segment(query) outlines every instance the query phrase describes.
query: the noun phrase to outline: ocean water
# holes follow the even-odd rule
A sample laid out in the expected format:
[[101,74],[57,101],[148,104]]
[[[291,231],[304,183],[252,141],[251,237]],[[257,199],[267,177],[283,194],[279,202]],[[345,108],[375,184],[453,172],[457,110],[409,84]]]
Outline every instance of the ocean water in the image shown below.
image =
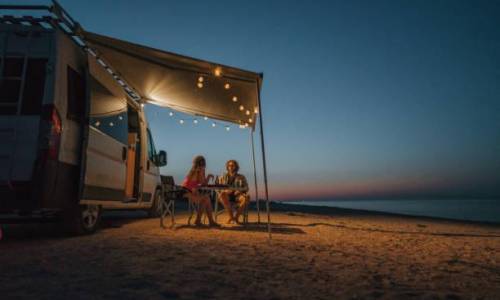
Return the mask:
[[480,199],[476,200],[472,199],[462,200],[457,200],[448,199],[444,200],[352,200],[302,201],[286,202],[284,203],[307,205],[335,207],[357,209],[405,214],[409,215],[437,217],[461,220],[482,221],[500,223],[500,200]]

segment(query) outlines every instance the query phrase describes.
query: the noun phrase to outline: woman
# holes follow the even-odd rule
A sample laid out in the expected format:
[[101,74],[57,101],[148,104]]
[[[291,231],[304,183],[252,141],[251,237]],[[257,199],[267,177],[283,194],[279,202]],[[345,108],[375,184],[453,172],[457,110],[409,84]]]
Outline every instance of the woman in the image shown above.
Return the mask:
[[197,210],[197,214],[195,224],[197,225],[201,225],[201,217],[204,211],[209,219],[209,226],[219,226],[213,218],[212,209],[209,196],[205,194],[201,194],[198,190],[198,186],[207,184],[213,177],[210,173],[207,177],[205,174],[206,162],[204,156],[196,156],[193,161],[193,164],[189,172],[183,181],[182,186],[189,190],[186,196],[193,202],[199,204],[199,209]]

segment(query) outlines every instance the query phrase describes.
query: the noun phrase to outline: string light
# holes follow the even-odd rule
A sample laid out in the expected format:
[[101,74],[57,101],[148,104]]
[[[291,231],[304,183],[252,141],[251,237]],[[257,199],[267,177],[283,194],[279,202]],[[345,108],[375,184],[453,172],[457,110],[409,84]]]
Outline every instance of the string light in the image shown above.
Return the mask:
[[198,124],[198,120],[196,119],[194,119],[193,122],[194,124]]
[[245,127],[245,125],[241,125],[240,123],[239,127],[240,129],[244,129]]
[[145,105],[144,103],[143,103],[140,104],[143,109]]
[[224,87],[227,91],[228,90],[231,88],[231,85],[228,83],[225,83]]
[[254,109],[254,113],[257,114],[258,114],[258,109],[256,106]]
[[211,126],[213,127],[216,127],[216,123],[214,122],[213,121]]
[[182,119],[180,119],[179,122],[180,124],[184,124],[184,120]]
[[248,120],[249,123],[252,123],[253,121],[252,117],[251,119],[250,117]]
[[240,105],[239,108],[240,111],[243,111],[244,110],[244,106],[242,105]]
[[95,124],[96,127],[99,127],[100,125],[100,121],[96,121]]
[[171,117],[175,114],[172,112],[173,111],[169,112],[169,116]]
[[197,85],[198,88],[203,88],[203,83],[202,82],[198,82]]
[[198,78],[198,82],[202,83],[204,80],[204,78],[205,77],[201,76]]
[[225,126],[226,131],[229,131],[230,129],[230,127],[229,126]]
[[216,67],[214,70],[214,74],[216,77],[220,77],[222,75],[222,71],[220,67]]
[[248,110],[246,110],[245,114],[248,115],[250,115],[250,111]]
[[232,100],[233,102],[237,102],[238,101],[238,97],[234,96],[233,95]]
[[112,123],[111,121],[109,124],[110,127],[113,127],[114,125],[113,121]]
[[204,119],[205,121],[209,119],[208,118],[207,116],[204,116]]
[[123,120],[123,117],[122,116],[118,116],[119,121],[120,120]]

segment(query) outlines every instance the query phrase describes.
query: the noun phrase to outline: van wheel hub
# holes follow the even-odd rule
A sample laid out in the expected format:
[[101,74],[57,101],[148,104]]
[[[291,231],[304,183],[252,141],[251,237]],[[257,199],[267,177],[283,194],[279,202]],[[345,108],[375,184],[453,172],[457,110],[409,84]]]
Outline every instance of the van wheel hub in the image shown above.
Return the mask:
[[83,226],[89,229],[94,228],[98,220],[99,214],[99,207],[96,205],[86,205],[82,210],[82,220]]

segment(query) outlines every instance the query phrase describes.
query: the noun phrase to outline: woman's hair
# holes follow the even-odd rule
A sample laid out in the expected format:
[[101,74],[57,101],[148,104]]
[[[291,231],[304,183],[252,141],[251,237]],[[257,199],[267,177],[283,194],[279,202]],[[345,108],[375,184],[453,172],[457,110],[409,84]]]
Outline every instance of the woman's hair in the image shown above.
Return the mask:
[[201,167],[205,167],[206,166],[206,162],[204,157],[200,155],[198,155],[193,159],[192,166],[188,174],[188,178],[193,178],[193,177],[198,170],[200,170]]
[[239,164],[236,160],[233,159],[229,160],[226,162],[226,171],[228,168],[229,163],[231,163],[232,162],[235,166],[235,173],[238,173],[239,169]]

